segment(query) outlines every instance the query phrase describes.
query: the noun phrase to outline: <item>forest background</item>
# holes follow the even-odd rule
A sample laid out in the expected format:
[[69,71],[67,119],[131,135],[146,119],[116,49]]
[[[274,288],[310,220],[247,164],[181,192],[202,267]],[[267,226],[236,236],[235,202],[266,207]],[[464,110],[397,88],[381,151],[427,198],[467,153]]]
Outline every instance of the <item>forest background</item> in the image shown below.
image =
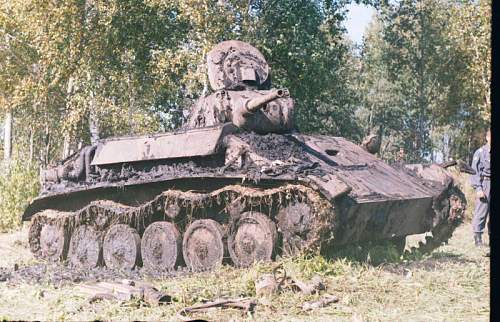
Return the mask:
[[[0,168],[0,231],[20,226],[20,214],[39,189],[39,169],[54,163],[91,142],[93,133],[101,137],[169,131],[181,126],[193,101],[210,92],[205,67],[205,55],[217,42],[236,38],[251,43],[263,53],[271,67],[273,87],[287,87],[296,101],[296,124],[301,132],[343,136],[359,143],[366,134],[377,133],[382,139],[380,157],[390,162],[396,161],[401,147],[405,151],[404,162],[440,162],[459,158],[469,163],[473,151],[483,144],[484,130],[490,124],[491,2],[484,0],[409,0],[393,1],[363,0],[246,0],[0,0],[0,152],[4,156]],[[344,24],[349,6],[353,1],[376,7],[376,15],[370,24],[360,46],[349,40]]]

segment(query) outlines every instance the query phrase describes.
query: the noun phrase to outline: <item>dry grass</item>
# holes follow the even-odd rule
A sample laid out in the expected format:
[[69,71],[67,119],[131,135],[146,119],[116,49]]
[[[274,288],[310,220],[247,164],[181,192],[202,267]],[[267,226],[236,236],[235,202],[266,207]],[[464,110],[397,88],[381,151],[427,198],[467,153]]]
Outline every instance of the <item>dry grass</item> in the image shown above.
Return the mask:
[[[246,316],[235,310],[216,310],[206,314],[193,316],[210,320],[325,321],[487,321],[489,317],[489,299],[490,285],[489,257],[484,257],[485,250],[473,247],[470,223],[466,223],[458,228],[448,245],[442,246],[429,256],[407,261],[396,260],[376,266],[362,262],[338,258],[330,261],[319,256],[281,260],[288,274],[298,279],[307,279],[317,274],[322,275],[327,284],[328,293],[339,296],[340,302],[307,313],[300,310],[301,303],[317,297],[287,291],[270,298],[258,298],[259,303],[253,316]],[[255,296],[254,280],[259,276],[272,270],[272,264],[260,264],[248,269],[237,269],[230,267],[222,267],[212,273],[193,274],[185,277],[150,280],[152,284],[174,297],[175,303],[160,307],[148,307],[134,301],[127,302],[107,301],[89,304],[87,299],[74,293],[75,286],[66,286],[59,288],[45,284],[30,285],[25,283],[11,285],[0,281],[0,319],[49,320],[178,320],[175,314],[183,307],[219,297],[232,297]],[[27,248],[26,229],[10,234],[0,234],[0,267],[11,267],[15,264],[28,265],[35,262]],[[456,173],[457,179],[469,202],[467,218],[471,219],[475,192],[470,188],[468,175]],[[409,243],[414,243],[418,237],[407,238]]]
[[[386,263],[375,267],[367,264],[344,259],[326,260],[321,257],[287,259],[281,260],[288,274],[297,278],[307,279],[316,274],[322,275],[327,283],[329,292],[341,298],[339,303],[307,313],[301,311],[300,306],[304,301],[312,299],[318,296],[305,296],[289,291],[267,298],[260,298],[254,316],[245,316],[235,310],[219,310],[195,316],[211,320],[322,321],[367,321],[487,321],[489,316],[489,258],[483,256],[486,250],[473,248],[470,224],[465,224],[458,228],[449,244],[438,249],[431,255],[417,260]],[[53,286],[20,284],[11,286],[4,282],[0,282],[0,319],[47,320],[177,320],[175,313],[182,308],[202,301],[227,296],[232,297],[255,296],[254,279],[261,274],[271,272],[272,264],[259,264],[250,269],[237,269],[223,266],[214,273],[195,274],[184,277],[149,281],[175,298],[174,304],[157,307],[148,307],[134,301],[126,302],[107,301],[89,304],[86,298],[73,294],[74,286],[67,286],[57,289]],[[16,263],[29,263],[33,261],[25,246],[26,229],[18,233],[0,235],[0,266],[10,266]]]

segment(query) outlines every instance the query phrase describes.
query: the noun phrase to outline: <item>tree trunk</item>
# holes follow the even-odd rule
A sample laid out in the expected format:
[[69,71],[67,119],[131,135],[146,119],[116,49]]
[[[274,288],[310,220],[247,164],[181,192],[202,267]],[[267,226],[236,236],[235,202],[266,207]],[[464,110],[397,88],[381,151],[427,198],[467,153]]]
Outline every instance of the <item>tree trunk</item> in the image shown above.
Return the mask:
[[34,136],[35,130],[32,128],[30,131],[29,148],[29,165],[31,165],[33,161],[34,151]]
[[135,99],[136,95],[134,86],[131,77],[131,72],[129,72],[127,80],[127,84],[129,95],[128,113],[129,121],[129,128],[128,132],[129,134],[133,134],[136,132],[136,128],[133,116],[133,113],[135,109]]
[[[90,135],[91,143],[93,145],[96,143],[100,135],[98,114],[97,111],[97,106],[95,96],[95,92],[92,90],[90,94],[89,106],[89,116],[88,123]],[[84,5],[83,20],[82,22],[86,31],[89,32],[91,28],[92,20],[97,14],[97,10],[94,5],[94,0],[83,0]],[[95,82],[96,80],[91,73],[87,70],[87,82]],[[89,34],[90,38],[92,36]]]
[[[66,105],[65,107],[66,111],[69,111],[69,106],[68,106],[70,99],[74,92],[75,82],[75,77],[71,76],[70,76],[68,80],[66,91]],[[70,134],[68,133],[64,133],[63,145],[62,152],[62,159],[66,159],[70,154],[70,145],[71,141]]]
[[65,135],[64,137],[63,144],[62,159],[66,159],[70,154],[70,140],[69,135]]
[[97,115],[95,98],[93,94],[89,103],[90,104],[89,127],[91,143],[92,145],[96,144],[100,137],[99,124],[98,115]]
[[4,160],[7,165],[10,162],[12,154],[12,123],[13,125],[12,112],[7,110],[5,118],[4,133]]
[[43,167],[45,167],[48,165],[49,161],[50,145],[50,141],[51,141],[49,125],[47,124],[45,127],[45,146],[43,158]]

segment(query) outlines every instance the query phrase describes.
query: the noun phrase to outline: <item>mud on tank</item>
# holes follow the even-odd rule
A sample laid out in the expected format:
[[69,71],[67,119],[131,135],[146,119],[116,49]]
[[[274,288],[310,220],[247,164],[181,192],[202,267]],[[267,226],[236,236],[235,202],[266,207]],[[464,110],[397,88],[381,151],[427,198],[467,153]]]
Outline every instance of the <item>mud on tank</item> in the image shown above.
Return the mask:
[[391,167],[361,147],[341,137],[301,134],[294,130],[293,117],[294,102],[286,89],[271,89],[269,78],[269,67],[260,51],[246,43],[232,40],[219,43],[207,56],[209,78],[213,93],[198,100],[193,106],[187,125],[179,131],[154,135],[111,138],[85,148],[62,162],[60,166],[42,171],[43,191],[25,210],[22,220],[31,220],[29,242],[32,252],[38,257],[53,261],[66,261],[77,267],[91,268],[104,265],[114,269],[131,269],[138,266],[157,271],[170,270],[185,265],[193,271],[208,270],[224,262],[245,267],[257,261],[272,261],[276,255],[292,255],[305,251],[371,240],[403,240],[406,235],[433,232],[425,244],[430,250],[449,238],[462,217],[465,207],[465,199],[445,169],[436,165],[426,166],[416,165],[401,169]]

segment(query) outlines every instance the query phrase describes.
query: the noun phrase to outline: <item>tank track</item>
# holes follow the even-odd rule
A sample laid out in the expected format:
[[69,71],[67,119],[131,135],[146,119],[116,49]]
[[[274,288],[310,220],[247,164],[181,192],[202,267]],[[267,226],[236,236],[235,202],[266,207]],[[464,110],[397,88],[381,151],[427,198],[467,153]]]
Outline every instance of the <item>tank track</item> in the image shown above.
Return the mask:
[[[289,184],[280,187],[264,189],[233,185],[209,192],[200,192],[173,190],[165,191],[142,205],[134,207],[107,200],[97,200],[75,212],[63,212],[49,209],[36,214],[32,219],[29,235],[29,246],[36,257],[56,261],[68,261],[71,265],[89,268],[103,265],[115,269],[131,269],[139,265],[151,270],[170,270],[184,266],[194,271],[208,270],[223,262],[239,266],[249,266],[256,260],[272,260],[277,255],[294,255],[305,250],[319,250],[324,245],[331,245],[336,227],[336,216],[334,207],[317,192],[306,186]],[[433,202],[434,215],[431,232],[419,246],[404,251],[404,238],[394,241],[397,248],[406,255],[429,253],[447,242],[464,218],[466,198],[459,188],[451,184]],[[194,245],[207,236],[207,230],[212,240],[204,250],[186,246],[194,234]],[[254,231],[256,226],[259,233],[248,240],[238,238],[238,234],[243,235],[249,230]],[[258,240],[263,240],[257,250],[253,249]],[[158,245],[157,239],[165,239],[163,245]],[[199,259],[195,253],[201,253],[205,259]],[[129,245],[128,249],[123,250],[122,244]],[[109,247],[116,256],[110,256]],[[112,234],[118,240],[113,242]],[[113,257],[120,257],[118,263]]]
[[425,241],[420,241],[417,247],[413,247],[409,250],[404,251],[405,255],[428,254],[444,244],[446,244],[451,237],[454,231],[463,221],[467,202],[464,194],[457,186],[450,184],[450,188],[444,190],[443,193],[435,198],[433,204],[433,209],[436,215],[434,218],[432,228],[430,232],[432,236],[429,235],[425,236]]
[[[306,186],[288,184],[280,187],[264,189],[233,185],[209,192],[171,190],[165,191],[148,202],[136,207],[128,206],[110,200],[97,200],[75,212],[63,212],[49,209],[38,213],[32,218],[29,234],[29,244],[34,256],[54,261],[67,261],[72,265],[83,267],[105,266],[118,269],[130,269],[144,264],[144,268],[157,270],[162,268],[172,269],[185,265],[193,271],[207,270],[223,262],[232,263],[237,266],[249,266],[256,260],[272,260],[280,248],[283,255],[293,255],[301,251],[319,249],[322,243],[331,240],[336,216],[332,205],[317,192]],[[155,244],[154,240],[163,240],[162,244]],[[152,238],[146,238],[151,234],[157,234]]]

